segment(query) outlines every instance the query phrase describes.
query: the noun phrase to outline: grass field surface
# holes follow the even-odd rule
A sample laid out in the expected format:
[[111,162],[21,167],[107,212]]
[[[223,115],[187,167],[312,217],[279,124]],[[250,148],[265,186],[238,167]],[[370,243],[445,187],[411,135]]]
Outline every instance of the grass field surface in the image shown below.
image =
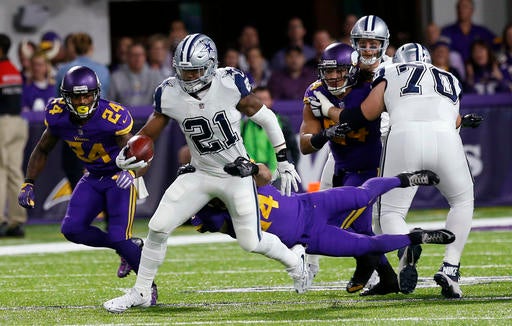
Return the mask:
[[[233,241],[212,243],[182,244],[176,242],[168,247],[166,258],[159,271],[155,280],[159,288],[159,302],[157,306],[145,309],[133,308],[122,314],[112,314],[103,309],[102,302],[120,295],[134,285],[135,277],[134,273],[123,279],[115,277],[119,259],[114,251],[106,249],[53,252],[41,249],[49,246],[62,247],[68,244],[60,234],[58,225],[28,225],[25,239],[0,238],[0,248],[30,248],[24,253],[3,253],[0,262],[0,325],[310,325],[363,324],[386,325],[400,324],[443,325],[512,325],[512,231],[506,230],[471,231],[461,263],[461,287],[465,295],[462,299],[452,300],[444,299],[432,277],[439,267],[444,253],[444,245],[423,245],[423,252],[418,264],[419,282],[414,293],[367,297],[347,293],[344,288],[356,265],[353,258],[322,257],[320,271],[311,290],[301,295],[294,293],[291,280],[281,264],[259,255],[246,253]],[[446,211],[413,211],[408,221],[443,221]],[[478,209],[474,218],[496,218],[512,216],[510,208]],[[181,239],[196,237],[210,239],[208,235],[199,235],[189,226],[182,226],[170,238]],[[136,220],[135,236],[145,237],[147,220]],[[388,253],[392,265],[397,266],[396,253]]]

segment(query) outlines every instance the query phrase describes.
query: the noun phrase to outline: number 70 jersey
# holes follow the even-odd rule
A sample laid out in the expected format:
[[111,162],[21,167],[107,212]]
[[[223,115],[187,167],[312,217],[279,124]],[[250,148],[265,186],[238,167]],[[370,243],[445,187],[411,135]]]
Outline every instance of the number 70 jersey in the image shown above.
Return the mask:
[[192,157],[191,162],[196,168],[220,176],[227,176],[222,167],[227,163],[232,162],[239,156],[248,157],[240,133],[240,123],[242,115],[236,108],[239,101],[250,93],[250,84],[243,73],[233,68],[221,68],[217,69],[210,86],[202,95],[201,99],[192,96],[182,90],[175,77],[171,77],[162,83],[155,91],[155,111],[163,114],[177,121],[186,139]]
[[377,85],[383,79],[387,81],[387,85],[384,95],[384,103],[390,116],[390,126],[405,122],[438,121],[451,124],[455,128],[457,117],[459,113],[461,86],[457,78],[452,74],[436,67],[431,64],[419,62],[411,62],[388,65],[379,70],[374,78],[373,85]]

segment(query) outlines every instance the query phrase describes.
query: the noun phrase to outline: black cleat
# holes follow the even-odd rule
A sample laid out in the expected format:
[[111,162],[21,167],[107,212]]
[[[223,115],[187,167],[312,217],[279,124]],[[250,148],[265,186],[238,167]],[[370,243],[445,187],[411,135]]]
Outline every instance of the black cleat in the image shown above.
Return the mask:
[[371,287],[367,289],[366,289],[360,293],[360,296],[384,295],[387,294],[393,293],[397,293],[400,291],[398,283],[399,282],[395,278],[395,280],[390,282],[382,280],[378,283]]
[[437,273],[434,276],[434,280],[442,289],[441,294],[446,298],[452,299],[453,298],[462,298],[462,292],[458,283],[460,276],[459,269],[460,265],[452,265],[444,262]]
[[397,177],[400,179],[402,188],[414,186],[424,186],[437,185],[440,180],[438,175],[432,171],[428,170],[420,170],[413,172],[406,172],[398,174]]
[[399,264],[398,281],[400,292],[407,294],[412,293],[417,285],[418,275],[416,268],[416,264],[420,257],[422,250],[421,246],[418,244],[414,245],[411,245],[399,250],[398,253],[400,259]]
[[425,230],[418,228],[414,228],[409,234],[410,239],[413,244],[449,244],[455,241],[455,235],[450,231],[446,229],[429,230]]

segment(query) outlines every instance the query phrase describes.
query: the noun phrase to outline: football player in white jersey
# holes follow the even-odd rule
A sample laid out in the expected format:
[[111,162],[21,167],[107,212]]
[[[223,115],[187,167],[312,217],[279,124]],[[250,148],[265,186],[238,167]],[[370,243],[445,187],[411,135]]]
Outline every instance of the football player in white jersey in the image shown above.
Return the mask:
[[[360,78],[367,79],[369,84],[373,78],[373,75],[376,71],[385,66],[392,63],[392,59],[384,53],[389,45],[389,40],[390,34],[386,23],[380,17],[373,15],[369,15],[360,18],[352,28],[350,36],[351,45],[359,54],[359,66],[361,73]],[[348,283],[346,288],[349,293],[352,293],[361,290],[368,280],[368,275],[372,272],[368,270],[372,264],[368,263],[368,257],[358,257],[356,260],[356,270]],[[321,176],[320,190],[332,188],[335,163],[333,155],[330,151]],[[387,134],[389,121],[387,112],[383,112],[380,124],[381,138],[383,142]],[[388,283],[392,283],[391,267],[387,261],[384,261],[379,269],[385,269],[388,274]],[[318,269],[319,261],[319,256],[308,255],[308,260],[315,269]],[[369,283],[373,284],[378,282],[378,278],[376,272]],[[389,286],[388,292],[396,292],[394,286]],[[375,229],[374,233],[382,233],[379,229]],[[387,273],[381,270],[379,274]],[[372,214],[375,215],[373,208]]]
[[[194,172],[180,175],[167,189],[149,223],[149,231],[144,247],[135,285],[126,295],[104,302],[104,308],[111,312],[122,312],[131,307],[138,306],[149,307],[151,285],[159,266],[165,258],[168,236],[176,228],[193,216],[214,197],[225,203],[232,218],[239,245],[246,251],[258,253],[277,260],[285,265],[289,274],[293,279],[296,291],[300,293],[306,291],[307,271],[304,248],[301,244],[289,250],[275,235],[261,231],[260,227],[256,188],[251,177],[230,176],[224,169],[225,165],[233,162],[239,157],[248,158],[240,132],[240,122],[242,113],[264,128],[275,148],[278,164],[277,173],[281,179],[281,192],[289,196],[293,186],[297,192],[300,179],[293,164],[287,161],[285,141],[276,117],[270,109],[263,105],[260,99],[252,93],[249,81],[242,72],[232,67],[218,68],[218,54],[213,40],[204,34],[191,34],[182,40],[176,49],[173,62],[177,75],[167,79],[155,90],[154,111],[138,134],[144,134],[156,139],[171,119],[176,120],[185,136],[191,155],[191,164]],[[116,161],[122,169],[137,169],[146,165],[145,161],[134,162],[134,158],[125,158],[122,150]]]
[[[430,169],[440,175],[440,183],[436,186],[450,205],[445,227],[456,235],[456,241],[447,246],[442,265],[433,278],[442,289],[441,294],[447,298],[461,298],[462,292],[458,283],[461,256],[470,231],[474,206],[473,179],[469,168],[461,139],[457,129],[461,126],[477,127],[482,118],[474,115],[466,115],[461,119],[459,112],[461,89],[460,82],[450,73],[437,68],[430,63],[430,55],[425,47],[416,43],[408,43],[398,49],[393,59],[394,64],[381,69],[375,77],[371,93],[361,105],[360,110],[343,110],[340,114],[340,122],[348,122],[354,129],[359,124],[377,119],[384,110],[388,111],[390,118],[390,129],[381,166],[383,176],[389,176],[401,171],[413,169]],[[380,227],[384,233],[396,234],[409,231],[405,218],[417,189],[413,188],[393,190],[381,197],[379,216]],[[417,281],[416,263],[421,252],[421,247],[408,246],[402,251],[399,267],[399,284],[401,292],[410,293],[415,289]]]

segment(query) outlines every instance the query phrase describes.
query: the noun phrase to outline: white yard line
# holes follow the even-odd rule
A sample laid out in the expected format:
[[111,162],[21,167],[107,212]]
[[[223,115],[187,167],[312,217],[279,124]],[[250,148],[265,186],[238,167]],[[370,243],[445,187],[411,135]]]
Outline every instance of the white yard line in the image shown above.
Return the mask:
[[[0,256],[4,256],[39,253],[57,253],[77,251],[96,250],[105,250],[108,248],[96,248],[69,242],[54,242],[50,243],[45,243],[21,245],[0,246]],[[207,233],[203,234],[180,236],[170,236],[167,243],[170,246],[213,243],[219,243],[235,241],[227,235],[218,233]],[[504,217],[500,218],[496,218],[474,219],[472,224],[473,228],[492,227],[512,227],[512,217]],[[444,227],[444,222],[430,222],[410,224],[410,227],[419,227],[427,229],[440,228]]]

